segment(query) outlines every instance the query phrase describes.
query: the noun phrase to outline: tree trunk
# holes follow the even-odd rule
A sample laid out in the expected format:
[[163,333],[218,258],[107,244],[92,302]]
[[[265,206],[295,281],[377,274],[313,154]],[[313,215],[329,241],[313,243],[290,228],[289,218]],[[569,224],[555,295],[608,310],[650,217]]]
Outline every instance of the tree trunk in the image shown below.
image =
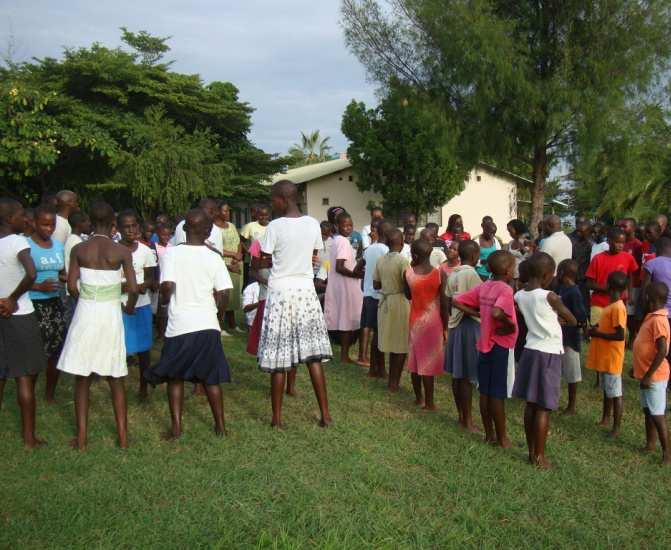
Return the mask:
[[531,233],[534,237],[538,237],[538,224],[543,220],[544,214],[544,207],[545,189],[547,174],[547,150],[545,145],[536,147],[534,154],[533,167],[533,185],[531,203],[531,225],[530,229]]

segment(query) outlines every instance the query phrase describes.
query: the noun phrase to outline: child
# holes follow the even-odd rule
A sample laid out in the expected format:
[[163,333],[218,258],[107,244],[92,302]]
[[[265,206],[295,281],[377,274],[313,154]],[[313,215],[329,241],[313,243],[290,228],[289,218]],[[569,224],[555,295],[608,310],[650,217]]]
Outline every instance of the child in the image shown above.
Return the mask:
[[66,336],[66,317],[61,297],[62,281],[65,277],[64,246],[60,241],[52,239],[56,224],[56,212],[42,206],[35,209],[34,233],[28,240],[33,261],[37,271],[37,278],[31,290],[30,295],[40,327],[47,363],[45,398],[48,403],[54,403],[56,387],[58,380],[57,362]]
[[[133,315],[138,293],[131,252],[128,248],[113,242],[110,236],[114,222],[114,212],[111,206],[103,202],[92,204],[90,211],[93,233],[90,239],[72,248],[67,290],[77,301],[77,307],[58,364],[58,370],[75,375],[75,409],[77,429],[77,436],[70,444],[79,451],[86,449],[90,383],[93,373],[107,378],[111,390],[119,444],[120,448],[128,448],[126,399],[123,379],[127,374],[126,357],[122,311],[127,315]],[[125,286],[127,297],[125,305],[121,303],[121,268],[126,281]]]
[[409,264],[411,260],[411,246],[415,239],[416,233],[416,226],[411,224],[406,224],[403,231],[404,244],[401,253],[408,261]]
[[479,316],[481,320],[481,333],[477,345],[479,353],[478,376],[480,394],[480,409],[485,432],[485,442],[507,448],[511,446],[506,430],[505,402],[508,392],[507,386],[509,351],[515,347],[518,330],[512,289],[509,283],[513,279],[515,267],[515,258],[507,251],[496,250],[488,258],[488,268],[493,278],[454,299],[453,304],[467,315],[473,317]]
[[373,277],[374,288],[380,291],[381,296],[378,307],[378,347],[381,354],[389,353],[389,367],[388,390],[393,393],[398,391],[404,363],[408,352],[410,304],[405,295],[404,286],[404,274],[410,263],[401,253],[404,244],[403,235],[400,230],[394,229],[389,232],[387,241],[390,251],[377,261]]
[[[67,238],[64,246],[65,274],[65,281],[67,281],[70,259],[70,254],[73,247],[87,239],[91,231],[91,224],[88,215],[78,210],[68,216],[68,222],[72,228],[72,232]],[[66,325],[69,326],[75,311],[77,301],[72,298],[67,291],[67,284],[66,287],[66,293],[64,302]]]
[[[370,231],[371,243],[364,252],[363,260],[365,268],[363,283],[363,302],[361,316],[361,330],[360,353],[357,364],[370,367],[369,372],[369,377],[382,378],[386,377],[384,362],[384,354],[379,353],[378,344],[378,309],[380,294],[374,287],[373,277],[378,260],[389,252],[387,244],[387,233],[393,229],[392,224],[376,218],[371,224]],[[370,345],[370,361],[367,360],[368,341],[372,332],[372,341]]]
[[[448,316],[445,289],[447,276],[442,270],[431,267],[430,259],[432,246],[423,240],[413,242],[412,249],[413,261],[411,267],[407,268],[404,275],[406,296],[411,300],[408,369],[411,373],[412,382],[417,404],[426,410],[436,410],[434,402],[434,378],[443,374],[444,358],[444,340],[443,336]],[[424,391],[424,397],[422,397],[422,386]]]
[[251,331],[257,312],[257,308],[259,307],[259,292],[260,288],[259,283],[255,281],[246,286],[242,295],[242,304],[246,322],[247,330]]
[[[153,342],[153,330],[151,301],[148,291],[154,288],[154,274],[157,263],[155,254],[149,247],[139,241],[140,227],[137,215],[131,210],[120,212],[117,218],[117,225],[122,237],[120,244],[128,248],[132,255],[133,266],[139,294],[133,315],[123,314],[126,353],[128,357],[137,354],[140,371],[140,381],[139,396],[141,400],[148,398],[148,390],[146,381],[142,374],[150,365],[150,352]],[[125,293],[121,298],[122,304],[126,302]]]
[[[168,248],[172,246],[171,240],[172,236],[172,227],[166,223],[158,223],[156,231],[156,241],[154,245],[156,253],[158,264],[155,274],[155,280],[160,280],[160,276],[161,262]],[[161,340],[164,336],[167,324],[168,314],[168,306],[161,306],[157,301],[156,308],[156,318],[157,338]],[[156,294],[158,299],[158,292]]]
[[489,279],[491,275],[487,262],[489,255],[501,248],[500,244],[496,237],[497,226],[491,221],[483,219],[482,228],[483,233],[477,237],[480,248],[480,261],[476,269],[482,280],[485,281]]
[[363,296],[360,284],[361,274],[355,270],[356,263],[353,250],[348,239],[352,232],[353,226],[351,216],[346,213],[340,213],[337,218],[338,234],[333,237],[333,242],[330,254],[330,264],[325,299],[324,313],[328,331],[339,331],[340,335],[341,353],[340,359],[342,363],[350,364],[354,362],[348,355],[354,332],[359,330],[360,326]]
[[452,273],[460,266],[459,245],[461,241],[453,240],[447,246],[447,260],[440,265],[441,270],[447,277]]
[[24,209],[17,201],[6,198],[0,198],[0,408],[6,379],[16,379],[17,399],[21,414],[22,435],[25,448],[37,448],[45,443],[35,435],[36,414],[35,383],[38,374],[47,367],[39,326],[28,291],[32,287],[37,275],[30,251],[30,246],[26,238],[21,235],[25,227],[25,218]]
[[212,229],[212,221],[202,209],[194,209],[187,214],[185,223],[186,243],[169,249],[163,259],[160,290],[162,305],[169,304],[169,314],[164,346],[158,363],[144,372],[146,379],[153,384],[166,382],[171,419],[171,429],[163,435],[166,440],[178,439],[182,432],[182,412],[184,393],[184,380],[204,385],[214,421],[214,433],[219,436],[226,435],[224,420],[223,399],[220,384],[230,381],[229,367],[221,343],[221,333],[217,313],[224,310],[228,291],[234,287],[220,255],[208,247],[205,242]]
[[145,221],[142,225],[142,232],[139,241],[147,247],[152,248],[153,241],[152,238],[156,231],[156,226],[153,222],[149,221]]
[[603,412],[600,426],[607,426],[611,411],[613,414],[613,426],[609,436],[616,438],[619,434],[623,409],[622,388],[622,372],[625,350],[625,330],[627,322],[627,311],[621,297],[626,290],[629,278],[624,272],[614,271],[608,275],[607,288],[610,304],[601,311],[598,327],[592,327],[588,334],[593,338],[588,350],[587,367],[598,372],[603,393]]
[[656,445],[656,438],[659,438],[663,455],[663,464],[671,464],[671,456],[668,448],[669,440],[665,418],[666,402],[666,390],[669,378],[669,364],[666,358],[669,349],[670,333],[666,307],[669,291],[668,287],[662,283],[652,283],[646,287],[644,298],[646,303],[647,314],[641,326],[633,347],[633,367],[629,374],[640,381],[640,400],[645,416],[646,445],[644,452],[654,452]]
[[608,241],[609,249],[605,252],[597,254],[591,261],[585,274],[587,289],[592,291],[590,315],[590,324],[597,325],[604,308],[611,303],[607,286],[607,279],[612,272],[623,272],[627,278],[627,282],[621,296],[622,300],[627,300],[628,296],[626,292],[627,288],[631,288],[632,281],[631,277],[638,269],[638,265],[632,255],[623,251],[625,244],[625,235],[619,227],[613,227],[608,232]]
[[557,314],[570,326],[576,326],[577,322],[574,316],[562,302],[559,296],[547,289],[554,279],[555,261],[549,254],[541,252],[533,255],[529,261],[529,279],[524,289],[515,293],[515,301],[525,321],[528,331],[525,345],[516,374],[513,395],[526,401],[524,423],[530,463],[542,469],[548,469],[552,467],[545,457],[545,447],[549,426],[550,411],[558,409],[560,395],[563,345],[562,340],[562,329]]
[[[262,258],[267,259],[272,255],[272,266],[268,284],[268,293],[257,357],[260,371],[271,373],[271,400],[273,413],[271,427],[282,428],[281,411],[286,374],[302,362],[306,363],[321,413],[319,425],[325,427],[331,424],[325,378],[321,361],[330,359],[332,354],[324,317],[314,287],[314,272],[313,261],[322,245],[321,232],[317,220],[301,213],[298,204],[298,191],[295,184],[286,179],[273,184],[271,195],[274,213],[279,216],[270,223],[261,242]],[[345,243],[336,245],[342,249],[349,248],[349,242],[343,237]]]
[[475,241],[469,240],[451,241],[458,244],[459,255],[461,263],[448,278],[446,292],[450,314],[448,324],[448,338],[445,356],[445,371],[452,375],[452,390],[459,418],[459,426],[463,429],[473,433],[478,431],[472,420],[472,386],[478,386],[478,379],[477,375],[479,355],[476,345],[480,334],[480,327],[479,318],[466,316],[457,308],[453,306],[453,301],[459,296],[482,284],[481,280],[475,268],[479,260],[479,246]]
[[421,230],[419,239],[429,243],[432,247],[430,254],[430,265],[435,268],[439,267],[447,259],[444,251],[445,247],[445,243],[441,240],[436,246],[436,238],[434,232],[428,227]]
[[559,283],[557,292],[562,302],[577,320],[577,326],[562,325],[563,340],[562,375],[568,385],[568,403],[562,414],[571,416],[576,414],[577,386],[582,380],[580,359],[581,343],[580,328],[584,328],[587,320],[587,313],[585,308],[582,294],[579,287],[576,283],[579,271],[578,263],[574,260],[569,259],[561,261],[557,269],[557,279]]

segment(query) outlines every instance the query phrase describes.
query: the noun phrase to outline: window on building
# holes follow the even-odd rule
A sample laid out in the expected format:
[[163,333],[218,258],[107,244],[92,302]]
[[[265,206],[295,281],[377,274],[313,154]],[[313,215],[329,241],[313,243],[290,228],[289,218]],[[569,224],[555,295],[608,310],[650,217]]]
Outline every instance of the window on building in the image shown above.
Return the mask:
[[479,174],[477,177],[476,175],[476,179],[479,183],[481,181],[481,177]]
[[353,177],[351,174],[348,178],[351,183],[353,181]]
[[325,206],[329,206],[329,199],[328,197],[324,197],[323,199],[322,197],[322,205]]

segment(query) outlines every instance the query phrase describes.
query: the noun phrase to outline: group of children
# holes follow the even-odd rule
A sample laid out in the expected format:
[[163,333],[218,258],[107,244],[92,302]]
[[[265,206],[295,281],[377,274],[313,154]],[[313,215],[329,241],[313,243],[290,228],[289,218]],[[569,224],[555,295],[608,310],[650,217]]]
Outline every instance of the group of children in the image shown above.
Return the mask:
[[[206,198],[172,232],[166,221],[143,227],[133,210],[115,214],[105,202],[92,204],[89,218],[73,207],[64,243],[54,237],[61,217],[48,206],[37,207],[29,218],[15,200],[0,199],[0,327],[3,345],[0,367],[0,396],[6,379],[16,378],[25,445],[31,448],[42,443],[35,434],[35,382],[38,372],[47,371],[47,401],[53,400],[59,371],[75,375],[76,448],[86,447],[89,389],[93,374],[107,378],[111,389],[120,446],[128,446],[124,378],[127,374],[127,356],[136,355],[140,370],[140,397],[146,397],[148,384],[166,383],[172,424],[166,438],[182,435],[184,381],[201,385],[210,405],[216,434],[225,434],[221,384],[231,379],[220,336],[231,296],[239,293],[243,256],[249,253],[252,284],[243,292],[243,309],[248,315],[248,351],[256,356],[261,371],[271,373],[272,426],[281,427],[282,394],[293,394],[297,364],[307,363],[324,426],[331,423],[322,364],[332,356],[327,330],[339,339],[342,363],[353,363],[349,347],[360,337],[358,364],[369,367],[369,377],[387,378],[390,392],[398,391],[404,367],[409,371],[417,405],[427,410],[435,409],[435,377],[449,372],[460,427],[471,432],[479,431],[472,414],[472,389],[480,391],[479,407],[486,442],[509,448],[504,401],[512,396],[525,400],[524,422],[530,462],[541,468],[551,467],[545,453],[551,411],[558,409],[561,377],[569,384],[566,414],[576,414],[582,333],[591,340],[586,367],[598,372],[604,398],[601,424],[612,424],[611,435],[618,436],[622,418],[622,374],[628,329],[627,302],[648,312],[632,338],[634,360],[631,375],[640,380],[642,408],[645,412],[647,451],[660,442],[665,463],[671,462],[665,419],[668,364],[671,267],[671,240],[659,236],[641,271],[623,228],[608,231],[608,248],[594,256],[585,270],[574,258],[557,261],[549,253],[526,251],[526,243],[516,235],[517,253],[502,248],[492,219],[483,219],[483,233],[471,241],[459,216],[453,216],[444,236],[431,223],[416,235],[416,224],[406,223],[403,232],[382,218],[381,208],[364,229],[365,248],[352,240],[353,220],[342,208],[331,211],[332,219],[321,225],[298,210],[296,188],[291,182],[279,182],[272,191],[274,221],[266,209],[256,227],[247,227],[248,241],[241,242],[230,221],[230,209]],[[155,314],[164,343],[158,364],[151,366]],[[582,272],[590,301],[588,308],[580,279]],[[318,298],[324,290],[323,312]]]

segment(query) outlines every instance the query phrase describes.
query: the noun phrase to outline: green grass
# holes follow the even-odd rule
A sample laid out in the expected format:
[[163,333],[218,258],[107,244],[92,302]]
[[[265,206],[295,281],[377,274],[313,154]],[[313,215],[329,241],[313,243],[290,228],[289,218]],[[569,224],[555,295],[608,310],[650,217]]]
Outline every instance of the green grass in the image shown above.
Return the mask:
[[304,367],[298,373],[299,398],[285,400],[285,432],[269,429],[268,377],[257,371],[253,359],[244,353],[244,338],[226,339],[225,347],[233,369],[234,382],[224,388],[229,438],[214,439],[206,399],[189,395],[186,405],[184,437],[177,443],[162,442],[159,434],[167,428],[167,407],[163,388],[154,389],[149,404],[140,405],[135,396],[136,368],[128,380],[131,447],[126,453],[115,448],[113,417],[105,383],[93,385],[89,449],[84,454],[70,450],[67,443],[74,433],[71,380],[64,377],[58,391],[59,404],[50,408],[38,403],[38,432],[49,441],[48,447],[34,452],[24,451],[18,437],[18,416],[13,384],[8,384],[0,420],[0,548],[79,547],[194,547],[325,548],[486,547],[670,547],[671,541],[670,471],[659,467],[660,455],[646,456],[637,451],[644,441],[636,383],[627,379],[622,439],[611,442],[595,424],[600,410],[600,394],[592,387],[593,373],[580,388],[580,415],[570,418],[553,417],[548,452],[557,469],[541,473],[526,464],[520,402],[508,401],[509,431],[515,447],[507,452],[484,445],[479,438],[458,432],[447,377],[441,378],[437,391],[438,413],[415,410],[407,373],[400,394],[389,397],[382,383],[367,378],[362,368],[333,363],[326,368],[334,426],[326,430],[316,427],[317,408]]

